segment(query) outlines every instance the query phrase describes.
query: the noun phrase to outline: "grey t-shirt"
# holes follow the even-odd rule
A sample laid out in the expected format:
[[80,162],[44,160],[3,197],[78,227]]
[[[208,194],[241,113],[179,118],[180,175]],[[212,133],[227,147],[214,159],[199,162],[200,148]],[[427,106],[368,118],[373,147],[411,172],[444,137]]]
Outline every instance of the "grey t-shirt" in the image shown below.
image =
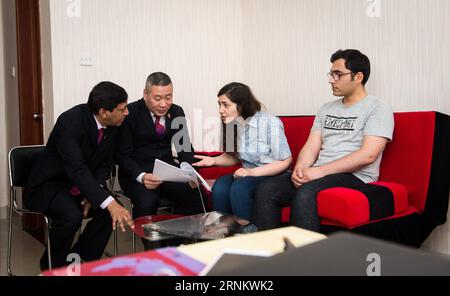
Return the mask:
[[[320,108],[313,125],[312,130],[321,132],[323,142],[319,156],[314,166],[319,166],[324,165],[344,157],[360,149],[362,145],[364,136],[377,136],[386,138],[392,140],[394,125],[393,113],[390,106],[372,96],[368,96],[361,101],[353,105],[348,107],[343,104],[342,99],[327,103]],[[377,160],[373,163],[353,173],[357,177],[366,183],[378,181],[380,164],[382,155],[380,155]]]

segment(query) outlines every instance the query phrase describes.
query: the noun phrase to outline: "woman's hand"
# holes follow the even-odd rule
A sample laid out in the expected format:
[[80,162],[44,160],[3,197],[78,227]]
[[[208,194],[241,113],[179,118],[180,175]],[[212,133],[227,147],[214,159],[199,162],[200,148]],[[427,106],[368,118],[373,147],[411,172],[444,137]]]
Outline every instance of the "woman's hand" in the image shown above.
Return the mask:
[[234,177],[235,179],[243,177],[247,177],[252,176],[252,172],[251,169],[243,168],[241,168],[237,170],[234,173]]
[[192,166],[199,167],[208,167],[215,166],[216,163],[215,158],[207,156],[198,155],[194,155],[195,158],[201,160],[195,163],[192,163]]

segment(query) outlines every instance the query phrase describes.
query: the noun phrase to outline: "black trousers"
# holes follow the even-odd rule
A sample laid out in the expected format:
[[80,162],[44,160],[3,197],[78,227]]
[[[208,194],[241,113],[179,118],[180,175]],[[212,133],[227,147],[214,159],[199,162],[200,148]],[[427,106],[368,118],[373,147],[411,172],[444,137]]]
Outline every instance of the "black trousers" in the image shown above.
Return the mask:
[[[168,200],[174,207],[174,214],[187,215],[191,215],[201,213],[203,212],[203,208],[200,195],[197,189],[192,189],[187,183],[165,182],[157,188],[153,190],[149,190],[143,185],[136,181],[123,181],[122,179],[121,185],[126,196],[130,198],[133,205],[133,219],[144,216],[156,214],[163,198]],[[202,196],[204,199],[206,195],[202,192]]]
[[302,228],[318,232],[320,229],[320,220],[317,213],[317,205],[316,198],[318,193],[323,190],[334,187],[341,187],[352,188],[360,186],[365,183],[351,173],[337,174],[329,175],[319,179],[313,180],[304,184],[297,189],[293,184],[291,180],[292,171],[269,179],[258,187],[254,195],[255,199],[254,206],[255,224],[259,230],[263,230],[275,228],[281,226],[281,208],[291,206],[291,211],[290,224]]
[[[78,254],[83,261],[88,261],[100,259],[109,240],[112,230],[112,220],[108,211],[100,208],[90,210],[88,218],[91,218],[78,240],[72,247],[75,235],[81,226],[84,217],[81,204],[82,196],[74,197],[66,190],[57,193],[45,213],[48,216],[52,219],[50,230],[50,235],[52,262],[52,267],[58,267],[65,266],[71,263],[67,261],[67,256],[72,253]],[[41,259],[41,269],[48,269],[48,260],[46,250]]]

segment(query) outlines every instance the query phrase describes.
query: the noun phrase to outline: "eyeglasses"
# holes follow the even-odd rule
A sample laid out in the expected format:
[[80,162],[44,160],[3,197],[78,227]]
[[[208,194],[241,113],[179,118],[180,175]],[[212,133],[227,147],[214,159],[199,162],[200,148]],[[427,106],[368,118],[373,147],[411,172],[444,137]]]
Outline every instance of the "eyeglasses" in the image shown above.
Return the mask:
[[335,81],[339,81],[341,77],[341,76],[351,74],[353,75],[353,72],[344,73],[336,72],[331,72],[327,73],[327,75],[329,80],[332,79]]

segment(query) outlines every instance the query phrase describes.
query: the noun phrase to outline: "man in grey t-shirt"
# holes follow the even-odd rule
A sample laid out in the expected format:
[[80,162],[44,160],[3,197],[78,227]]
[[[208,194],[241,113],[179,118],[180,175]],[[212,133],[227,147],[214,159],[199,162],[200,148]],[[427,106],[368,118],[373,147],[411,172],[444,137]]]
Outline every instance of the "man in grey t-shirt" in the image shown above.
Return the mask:
[[341,99],[326,104],[320,108],[308,139],[300,152],[294,171],[271,179],[257,188],[255,195],[255,223],[259,230],[274,228],[280,225],[281,217],[281,208],[288,206],[292,207],[290,223],[295,226],[319,232],[320,222],[317,212],[316,195],[322,190],[334,187],[345,187],[350,188],[359,186],[365,183],[377,181],[382,154],[386,145],[392,138],[394,123],[392,110],[389,106],[374,97],[367,94],[365,85],[370,75],[370,60],[359,51],[350,49],[334,53],[331,58],[332,68],[329,74],[329,79],[334,95]]

